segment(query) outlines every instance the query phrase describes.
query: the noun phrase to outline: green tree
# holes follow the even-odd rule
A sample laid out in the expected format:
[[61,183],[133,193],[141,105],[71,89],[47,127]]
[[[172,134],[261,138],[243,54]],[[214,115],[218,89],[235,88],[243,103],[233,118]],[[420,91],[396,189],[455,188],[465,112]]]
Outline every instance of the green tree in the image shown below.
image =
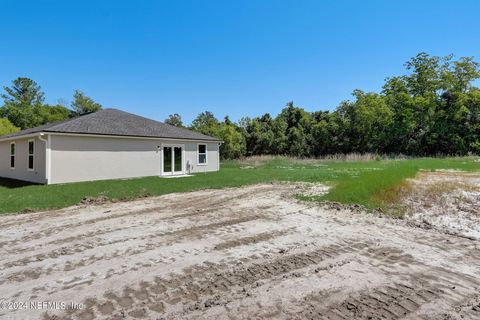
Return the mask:
[[219,126],[220,124],[219,122],[211,112],[207,111],[200,113],[192,122],[190,129],[197,131],[206,135],[214,136],[215,138],[218,133]]
[[409,90],[413,96],[424,96],[428,94],[435,95],[436,91],[441,87],[441,76],[440,78],[441,60],[439,57],[431,56],[424,52],[422,52],[405,63],[406,69],[412,73],[410,75],[404,76]]
[[246,150],[246,145],[245,138],[239,129],[235,124],[231,123],[225,123],[225,122],[218,125],[216,134],[214,136],[224,141],[220,147],[220,154],[223,159],[233,159],[240,158],[245,156]]
[[287,133],[287,137],[290,144],[288,150],[288,154],[292,156],[301,157],[305,157],[310,156],[310,145],[308,140],[308,136],[305,131],[305,129],[301,126],[296,127],[292,127],[288,129]]
[[38,109],[41,107],[44,100],[44,94],[41,90],[41,87],[34,81],[28,78],[20,77],[12,81],[12,87],[4,87],[5,92],[1,96],[4,101],[4,106],[0,110],[0,117],[4,117],[6,118],[17,127],[24,129],[38,125],[42,123],[41,119],[38,115]]
[[393,123],[389,129],[389,144],[384,151],[394,153],[404,153],[408,151],[410,153],[417,149],[418,145],[417,141],[415,137],[418,130],[419,123],[418,118],[414,104],[414,99],[408,91],[406,82],[403,77],[395,77],[387,79],[385,84],[384,84],[382,93],[385,97],[385,102],[393,113]]
[[217,126],[219,122],[218,121],[215,117],[212,112],[208,111],[206,111],[201,113],[193,120],[191,125],[191,129],[199,131],[205,134],[209,134],[206,132],[209,132],[209,128]]
[[334,113],[318,111],[313,113],[314,122],[312,124],[312,155],[317,157],[322,155],[339,153],[343,152],[343,134],[341,120],[338,115],[338,113],[332,112]]
[[38,104],[42,104],[44,100],[44,94],[41,90],[41,88],[36,82],[31,79],[24,77],[20,77],[12,81],[12,87],[4,87],[5,93],[1,95],[5,103],[14,103],[23,106],[33,106]]
[[220,147],[220,152],[222,159],[233,159],[245,156],[246,148],[245,136],[243,134],[243,129],[237,125],[230,121],[228,117],[224,118],[224,122],[220,123],[211,112],[207,111],[201,113],[193,120],[191,128],[204,134],[212,136],[223,140],[223,143]]
[[181,117],[179,114],[175,113],[176,114],[172,114],[167,117],[164,122],[167,124],[172,125],[178,127],[183,127],[183,122]]
[[38,107],[36,112],[40,120],[41,124],[49,123],[61,121],[68,119],[75,115],[71,110],[61,105],[49,105],[45,104]]
[[480,78],[480,64],[474,61],[472,57],[463,57],[456,61],[451,62],[452,56],[449,56],[443,60],[446,60],[442,68],[440,76],[442,83],[442,89],[449,92],[465,93],[473,88],[473,82]]
[[283,123],[287,125],[283,134],[286,138],[286,148],[284,152],[289,155],[301,157],[312,156],[312,134],[311,136],[312,115],[301,108],[295,107],[293,102],[288,102],[286,106],[279,115],[278,118],[283,119]]
[[90,97],[86,95],[81,91],[76,89],[73,96],[74,100],[71,104],[71,106],[74,111],[77,115],[82,115],[82,114],[94,112],[102,109],[102,105],[96,102]]
[[0,136],[9,134],[17,132],[21,129],[15,126],[6,118],[0,118]]
[[273,120],[268,112],[261,117],[247,120],[245,126],[245,137],[247,149],[249,155],[266,154],[274,154],[276,153],[273,146],[275,142],[275,135],[273,131]]
[[468,117],[465,122],[463,126],[463,130],[465,131],[464,139],[469,151],[480,154],[480,90],[476,89],[473,89],[464,95],[462,102],[463,104],[469,111]]
[[278,115],[272,122],[273,141],[271,143],[271,149],[272,154],[280,155],[284,155],[288,154],[289,146],[289,142],[286,133],[288,129],[288,125],[287,121],[283,118]]
[[390,127],[393,122],[393,113],[387,105],[383,96],[375,93],[365,93],[359,90],[354,90],[355,99],[351,123],[351,129],[355,139],[353,139],[356,151],[361,152],[383,152],[388,144],[389,137],[388,135]]

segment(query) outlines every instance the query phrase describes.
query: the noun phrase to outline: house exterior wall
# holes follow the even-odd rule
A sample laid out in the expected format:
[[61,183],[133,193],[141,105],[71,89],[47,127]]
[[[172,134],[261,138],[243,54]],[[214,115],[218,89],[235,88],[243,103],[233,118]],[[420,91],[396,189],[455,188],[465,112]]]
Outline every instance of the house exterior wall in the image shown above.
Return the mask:
[[[186,165],[191,164],[190,173],[199,173],[215,171],[219,171],[219,143],[215,142],[214,143],[194,142],[185,143],[186,155],[185,154],[186,161]],[[198,144],[206,144],[207,148],[207,165],[202,165],[198,164],[198,154],[197,152],[198,148]],[[170,143],[169,141],[164,143]]]
[[[21,138],[4,141],[0,141],[0,177],[8,178],[38,183],[46,183],[46,155],[45,157],[46,149],[46,143],[38,139],[38,137],[32,138]],[[34,170],[32,171],[28,170],[28,141],[32,139],[35,143],[34,152]],[[15,169],[10,169],[10,145],[12,141],[16,144],[15,161]]]
[[157,176],[161,174],[162,144],[182,144],[185,148],[183,165],[185,173],[189,173],[186,166],[191,165],[190,173],[209,171],[215,171],[219,169],[219,146],[217,142],[207,142],[207,165],[197,165],[197,141],[154,139],[89,136],[65,135],[50,135],[51,161],[50,183],[62,183],[99,180],[128,178],[150,176]]

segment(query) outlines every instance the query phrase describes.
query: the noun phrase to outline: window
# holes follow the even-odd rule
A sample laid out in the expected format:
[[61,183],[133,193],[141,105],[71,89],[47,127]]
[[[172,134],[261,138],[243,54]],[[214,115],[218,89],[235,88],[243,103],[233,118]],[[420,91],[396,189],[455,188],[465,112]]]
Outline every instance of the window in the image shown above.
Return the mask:
[[29,140],[28,143],[28,170],[33,171],[34,169],[34,151],[35,145],[34,140]]
[[207,148],[206,144],[198,144],[198,164],[201,165],[206,165],[207,163]]
[[10,145],[10,168],[13,169],[15,168],[15,152],[16,146],[14,142],[13,141]]

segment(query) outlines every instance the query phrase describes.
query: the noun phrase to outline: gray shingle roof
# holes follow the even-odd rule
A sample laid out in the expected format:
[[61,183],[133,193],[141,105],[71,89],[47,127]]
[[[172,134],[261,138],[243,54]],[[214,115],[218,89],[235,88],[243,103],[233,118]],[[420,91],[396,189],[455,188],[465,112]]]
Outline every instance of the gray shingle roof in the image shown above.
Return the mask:
[[187,129],[177,127],[153,120],[115,109],[105,109],[60,122],[51,123],[37,127],[24,130],[13,134],[2,136],[0,138],[20,137],[21,136],[36,133],[45,132],[85,134],[126,136],[166,138],[194,140],[222,141],[220,139],[209,136]]

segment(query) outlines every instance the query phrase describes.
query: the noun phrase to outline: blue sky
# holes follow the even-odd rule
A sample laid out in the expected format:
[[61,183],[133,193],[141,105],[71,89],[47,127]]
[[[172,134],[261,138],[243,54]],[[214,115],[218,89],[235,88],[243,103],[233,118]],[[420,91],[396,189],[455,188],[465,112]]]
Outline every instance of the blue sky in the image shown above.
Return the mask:
[[229,114],[234,121],[243,116],[256,116],[269,112],[275,116],[289,100],[309,111],[334,109],[342,100],[349,99],[353,90],[379,91],[385,77],[404,73],[403,62],[422,51],[435,55],[480,56],[479,1],[309,1],[305,0],[287,1],[280,0],[234,1],[32,1],[0,0],[0,15],[1,44],[0,53],[0,85],[5,86],[18,76],[27,76],[38,82],[46,93],[47,102],[54,103],[61,99],[70,101],[74,90],[79,88],[106,107],[115,107],[159,120],[172,113],[179,112],[187,123],[203,110],[212,111],[219,119]]

